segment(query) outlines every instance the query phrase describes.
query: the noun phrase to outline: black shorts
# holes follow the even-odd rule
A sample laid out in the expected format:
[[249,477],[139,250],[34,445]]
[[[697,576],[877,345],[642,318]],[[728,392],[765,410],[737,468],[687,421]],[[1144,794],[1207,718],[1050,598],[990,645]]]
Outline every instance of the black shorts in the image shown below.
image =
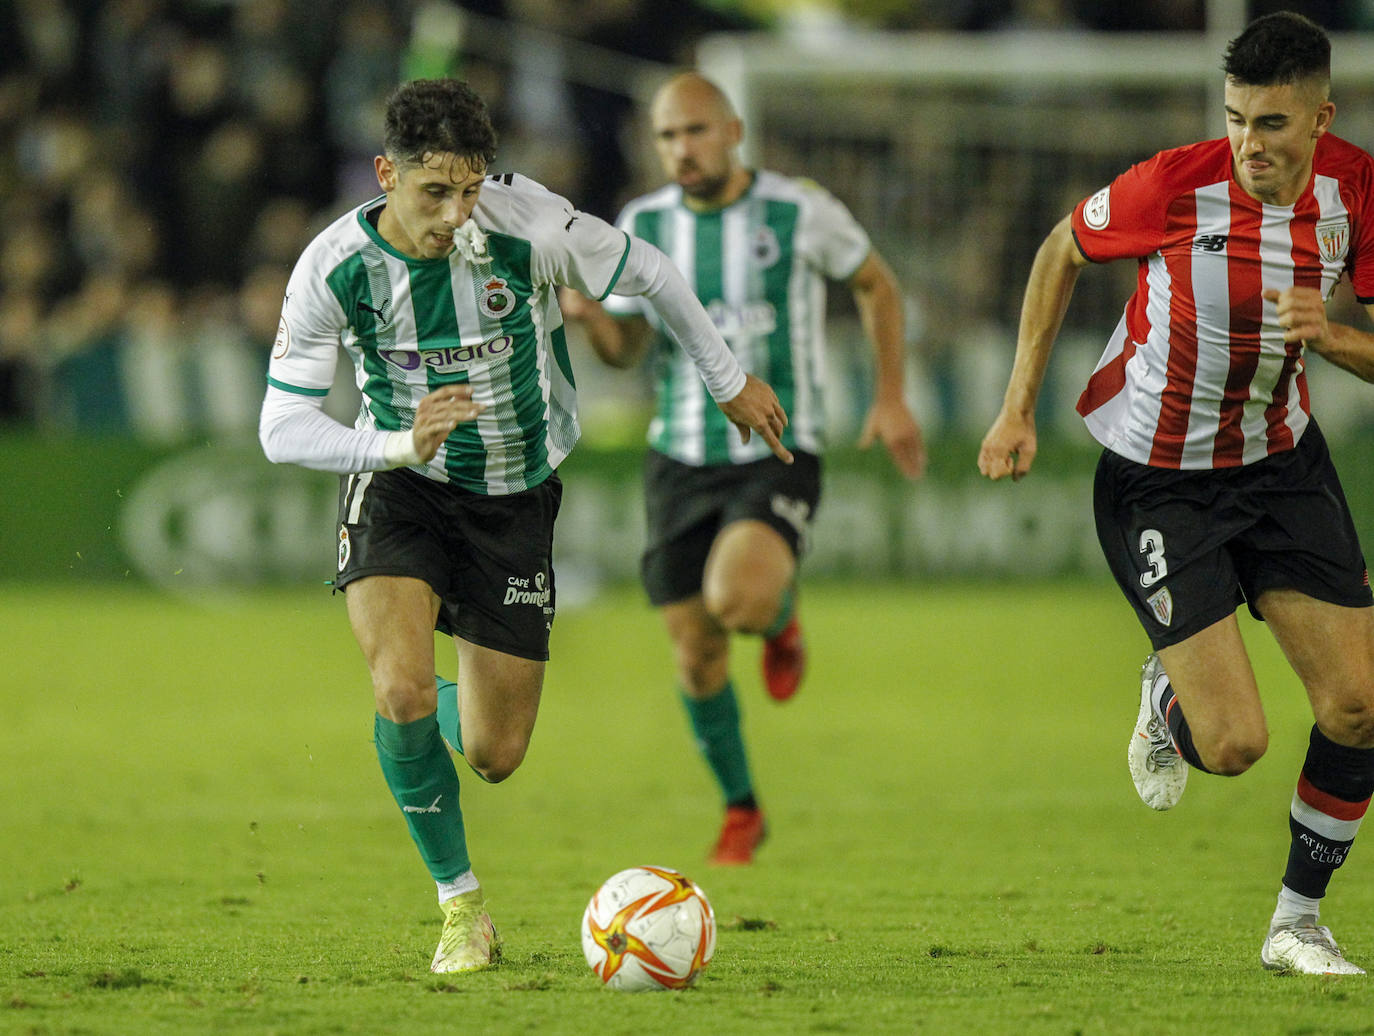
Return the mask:
[[655,607],[700,594],[705,562],[717,534],[726,524],[743,519],[760,520],[778,531],[798,558],[804,552],[806,537],[820,497],[820,459],[813,454],[794,451],[794,464],[788,465],[773,456],[747,463],[701,466],[684,464],[650,449],[643,468],[648,543],[641,563],[641,576],[650,601]]
[[1244,600],[1257,620],[1262,618],[1255,603],[1265,590],[1287,588],[1339,606],[1359,607],[1373,604],[1365,562],[1345,497],[1321,431],[1311,422],[1296,447],[1241,467],[1184,471],[1147,467],[1104,450],[1095,477],[1094,508],[1099,539],[1112,574],[1134,607],[1155,649],[1176,644],[1231,614]]
[[555,607],[552,549],[553,531],[563,489],[556,473],[536,487],[508,495],[484,495],[401,469],[341,477],[338,573],[335,583],[340,588],[357,579],[373,575],[408,576],[426,581],[441,600],[435,629],[484,647],[532,660],[546,660]]

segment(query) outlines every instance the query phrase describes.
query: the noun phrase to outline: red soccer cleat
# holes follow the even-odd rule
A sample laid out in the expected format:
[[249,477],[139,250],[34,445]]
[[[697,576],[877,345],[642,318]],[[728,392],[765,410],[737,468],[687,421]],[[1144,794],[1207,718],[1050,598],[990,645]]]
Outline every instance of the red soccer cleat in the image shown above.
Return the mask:
[[805,671],[806,653],[804,639],[795,613],[784,629],[776,637],[765,639],[762,660],[764,681],[767,692],[774,700],[781,702],[787,701],[797,693]]
[[716,865],[746,865],[752,862],[755,849],[761,844],[766,836],[766,825],[760,809],[741,806],[727,807],[723,826],[716,844],[709,857],[709,862]]

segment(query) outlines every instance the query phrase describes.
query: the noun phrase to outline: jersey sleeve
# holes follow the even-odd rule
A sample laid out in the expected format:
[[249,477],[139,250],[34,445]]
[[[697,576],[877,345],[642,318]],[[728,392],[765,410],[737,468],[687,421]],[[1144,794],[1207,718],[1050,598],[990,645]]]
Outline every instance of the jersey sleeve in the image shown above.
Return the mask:
[[1363,305],[1374,304],[1374,193],[1365,196],[1363,210],[1358,214],[1356,222],[1356,235],[1347,269],[1353,291],[1357,301]]
[[814,181],[798,180],[808,214],[802,229],[803,235],[802,246],[820,271],[831,280],[847,280],[855,274],[873,249],[869,236],[844,203]]
[[628,235],[600,218],[578,210],[566,199],[531,180],[512,173],[509,196],[512,216],[523,226],[524,232],[535,246],[532,271],[537,282],[571,287],[593,299],[603,299],[613,290],[625,264],[629,248]]
[[346,319],[343,309],[327,285],[328,261],[320,255],[318,248],[308,248],[298,261],[288,282],[277,334],[270,360],[268,374],[269,384],[285,391],[305,395],[325,396],[332,385]]
[[[630,295],[613,292],[602,299],[604,310],[616,317],[625,317],[640,316],[650,320],[652,308],[644,297],[639,295]],[[617,228],[627,235],[633,238],[634,213],[630,208],[620,214],[616,222]]]
[[1161,189],[1161,155],[1127,169],[1107,186],[1077,204],[1072,215],[1072,230],[1080,251],[1091,261],[1101,263],[1123,258],[1136,258],[1150,254],[1159,248],[1163,240],[1168,192]]

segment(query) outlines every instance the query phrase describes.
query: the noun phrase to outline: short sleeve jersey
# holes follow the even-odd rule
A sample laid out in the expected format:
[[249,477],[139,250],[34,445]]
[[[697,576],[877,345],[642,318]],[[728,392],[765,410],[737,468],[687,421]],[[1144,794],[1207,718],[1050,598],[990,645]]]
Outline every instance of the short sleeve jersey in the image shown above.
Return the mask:
[[574,210],[566,200],[516,173],[487,178],[471,218],[482,232],[470,256],[460,247],[442,259],[405,257],[382,239],[370,218],[385,205],[385,197],[373,199],[335,221],[305,249],[290,278],[280,327],[269,369],[269,383],[282,390],[310,395],[327,394],[340,347],[352,361],[363,400],[355,426],[398,431],[411,426],[421,398],[449,383],[469,383],[486,409],[475,421],[459,424],[430,463],[415,468],[424,475],[488,495],[512,494],[543,482],[571,450],[578,437],[575,385],[556,296],[556,285],[565,284],[593,297],[604,297],[616,283],[628,253],[628,237],[604,221]]
[[[771,384],[790,419],[782,439],[786,447],[820,453],[824,434],[823,363],[826,279],[849,279],[871,251],[869,237],[842,203],[816,183],[760,170],[745,195],[723,209],[701,212],[686,207],[680,186],[670,185],[630,202],[617,220],[620,228],[661,248],[681,271],[745,371]],[[652,448],[692,466],[743,463],[769,455],[769,447],[756,435],[746,444],[710,399],[690,358],[673,343],[644,299],[610,296],[605,305],[614,313],[644,315],[658,331],[653,357],[657,407],[648,432]]]
[[1328,300],[1342,275],[1349,276],[1359,300],[1374,303],[1374,159],[1354,145],[1328,134],[1317,140],[1312,181],[1293,206],[1266,205],[1248,195],[1234,180],[1229,142],[1224,138],[1166,151],[1133,167],[1074,209],[1071,226],[1080,250],[1092,262],[1137,258],[1138,284],[1077,406],[1092,435],[1107,448],[1138,463],[1173,469],[1225,468],[1248,464],[1295,445],[1309,422],[1310,410],[1301,344],[1285,344],[1274,304],[1261,298],[1264,290],[1311,285]]

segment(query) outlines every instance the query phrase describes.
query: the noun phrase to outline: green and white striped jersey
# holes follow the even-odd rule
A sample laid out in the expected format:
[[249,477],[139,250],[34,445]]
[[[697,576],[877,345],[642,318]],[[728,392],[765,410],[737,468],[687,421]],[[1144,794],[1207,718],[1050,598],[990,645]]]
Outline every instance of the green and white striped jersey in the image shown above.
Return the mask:
[[447,258],[428,260],[405,257],[384,241],[367,217],[386,203],[381,196],[337,219],[305,249],[290,278],[279,332],[269,368],[269,384],[291,393],[327,395],[341,346],[353,362],[363,402],[354,427],[394,431],[410,428],[420,399],[445,383],[470,383],[486,408],[476,420],[458,425],[430,462],[413,470],[485,495],[520,492],[547,479],[578,439],[575,385],[557,301],[557,286],[564,283],[592,297],[604,297],[618,281],[630,246],[626,235],[603,221],[576,212],[569,202],[524,176],[506,174],[487,178],[469,222],[477,232],[455,234],[456,248]]
[[[684,205],[682,189],[674,183],[628,203],[617,222],[620,228],[661,248],[681,270],[745,371],[772,385],[790,420],[782,439],[787,447],[819,454],[824,444],[823,362],[826,279],[848,280],[858,269],[872,248],[867,234],[839,200],[814,182],[759,170],[746,194],[724,209],[698,213]],[[711,402],[690,359],[668,337],[651,309],[640,298],[614,295],[604,301],[611,313],[644,315],[658,331],[653,357],[657,401],[648,441],[655,450],[692,465],[745,463],[769,455],[769,448],[758,435],[741,444],[737,431]]]

